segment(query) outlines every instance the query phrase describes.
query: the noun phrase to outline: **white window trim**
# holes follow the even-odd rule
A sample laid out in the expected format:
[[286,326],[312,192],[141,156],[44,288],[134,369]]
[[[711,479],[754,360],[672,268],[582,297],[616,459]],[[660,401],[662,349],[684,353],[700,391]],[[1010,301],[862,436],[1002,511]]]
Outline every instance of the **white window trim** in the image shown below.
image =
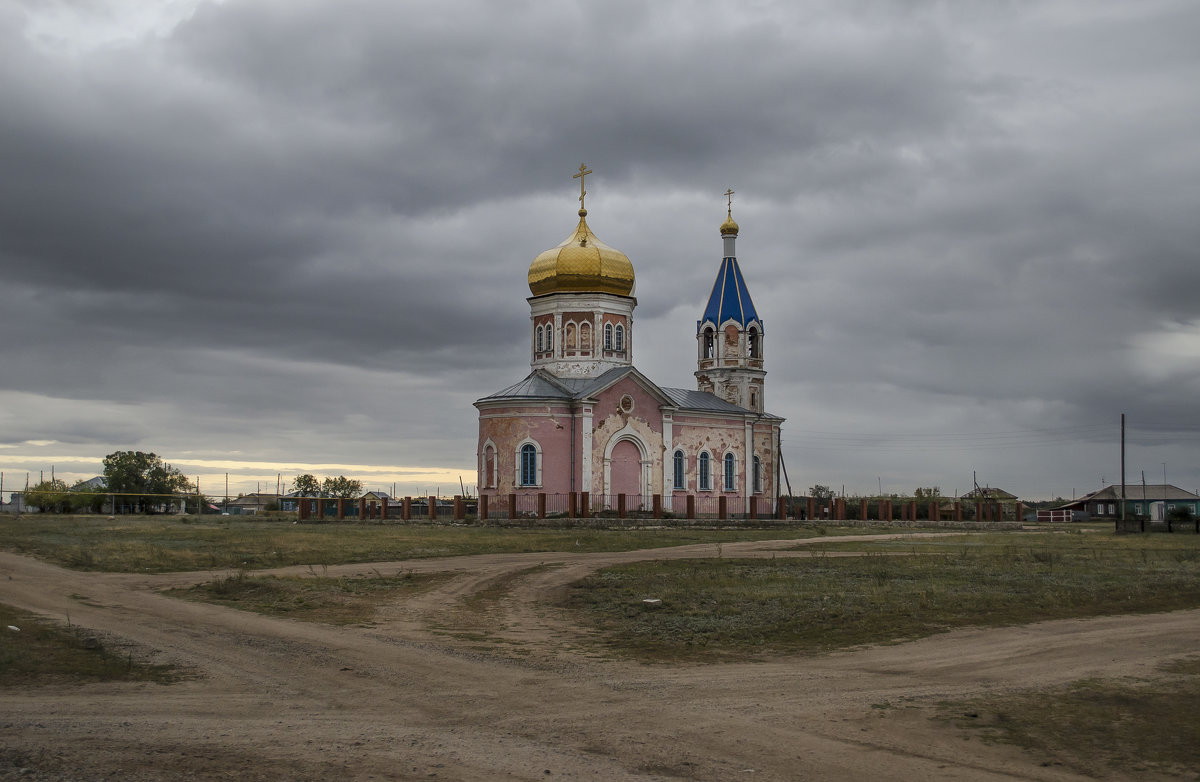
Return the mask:
[[614,351],[619,353],[624,352],[625,348],[624,327],[620,324],[616,324],[614,331]]
[[604,332],[603,342],[605,351],[613,351],[613,323],[604,323]]
[[[727,492],[737,492],[738,480],[739,475],[737,458],[735,453],[731,451],[727,451],[722,457],[720,462],[722,482],[722,491]],[[726,465],[732,456],[732,475],[727,474]]]
[[[672,491],[687,491],[687,453],[680,448],[675,450],[672,456]],[[676,459],[677,455],[682,457],[679,469],[676,469]]]
[[[697,459],[697,491],[712,491],[712,468],[713,460],[711,454],[706,450],[699,452]],[[708,468],[708,476],[707,487],[705,484],[704,477],[701,468],[701,462],[707,462]]]
[[[516,445],[515,453],[516,469],[515,467],[514,486],[520,488],[539,488],[543,486],[543,465],[542,450],[539,443],[531,438],[527,438]],[[536,484],[526,484],[522,483],[523,462],[522,453],[525,445],[533,445],[535,452],[535,460]]]

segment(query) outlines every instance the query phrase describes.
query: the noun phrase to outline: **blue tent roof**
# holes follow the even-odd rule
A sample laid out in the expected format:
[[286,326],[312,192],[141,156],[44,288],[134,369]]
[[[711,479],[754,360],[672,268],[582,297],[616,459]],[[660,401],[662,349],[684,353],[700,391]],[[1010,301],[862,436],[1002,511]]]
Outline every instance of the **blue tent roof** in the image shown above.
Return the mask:
[[702,318],[698,323],[698,328],[706,321],[710,321],[718,326],[731,318],[744,327],[753,321],[759,320],[736,258],[729,256],[723,260]]

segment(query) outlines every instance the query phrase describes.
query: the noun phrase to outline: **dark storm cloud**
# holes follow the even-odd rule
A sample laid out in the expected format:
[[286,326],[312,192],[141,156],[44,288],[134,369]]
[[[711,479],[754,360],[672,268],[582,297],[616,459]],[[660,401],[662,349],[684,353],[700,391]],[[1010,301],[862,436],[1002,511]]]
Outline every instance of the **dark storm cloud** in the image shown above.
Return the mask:
[[[629,253],[638,271],[637,361],[665,385],[688,385],[694,362],[692,326],[716,273],[723,189],[734,187],[743,265],[768,332],[771,407],[789,418],[789,441],[802,447],[808,432],[833,429],[890,433],[1091,426],[1128,411],[1154,439],[1196,416],[1195,292],[1200,286],[1195,82],[1200,15],[1187,2],[1132,6],[1064,2],[1038,5],[845,3],[761,4],[416,3],[246,0],[204,4],[167,31],[72,48],[28,32],[39,6],[0,2],[0,256],[3,386],[21,417],[0,439],[131,444],[169,432],[169,445],[320,462],[324,451],[363,461],[472,466],[473,399],[517,380],[527,369],[525,268],[535,254],[561,240],[574,224],[574,167],[589,163],[589,222],[603,240]],[[806,484],[885,471],[868,448],[800,449]],[[1058,453],[1014,477],[1045,493],[1105,459],[1082,437],[1074,460]],[[927,450],[904,481],[937,482],[915,474],[961,469],[962,456]],[[1169,460],[1200,469],[1193,440],[1169,440]],[[89,29],[83,16],[57,32],[67,41]]]

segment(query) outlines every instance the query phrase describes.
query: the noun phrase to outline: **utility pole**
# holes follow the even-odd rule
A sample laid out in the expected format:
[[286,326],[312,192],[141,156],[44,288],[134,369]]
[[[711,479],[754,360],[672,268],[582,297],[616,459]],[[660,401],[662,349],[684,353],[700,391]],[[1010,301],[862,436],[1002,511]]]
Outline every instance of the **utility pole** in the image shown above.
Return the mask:
[[1163,478],[1162,501],[1162,509],[1163,521],[1167,521],[1167,505],[1166,501],[1167,497],[1167,463],[1163,461]]
[[1124,521],[1126,517],[1126,503],[1125,448],[1125,415],[1123,412],[1121,415],[1121,520]]

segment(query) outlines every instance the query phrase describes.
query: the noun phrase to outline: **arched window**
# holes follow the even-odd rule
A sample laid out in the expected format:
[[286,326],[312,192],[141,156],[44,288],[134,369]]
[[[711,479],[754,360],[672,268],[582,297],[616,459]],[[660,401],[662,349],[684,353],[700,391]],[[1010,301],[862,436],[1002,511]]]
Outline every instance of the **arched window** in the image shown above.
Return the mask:
[[568,350],[573,350],[577,348],[576,339],[576,327],[573,322],[567,324],[565,328],[565,348]]
[[703,358],[710,359],[714,357],[715,342],[713,329],[711,327],[704,330],[703,335]]
[[757,328],[751,327],[748,333],[748,345],[750,358],[761,358],[761,344]]
[[724,462],[724,491],[736,491],[736,481],[735,458],[733,452],[725,453]]
[[487,489],[496,487],[495,474],[495,449],[490,445],[485,448],[484,465],[484,485]]
[[609,351],[613,350],[613,327],[611,323],[606,323],[604,326],[604,350]]
[[539,353],[543,352],[543,329],[540,325],[536,327],[536,352]]
[[710,463],[710,458],[708,452],[702,452],[699,457],[698,464],[698,490],[711,490]]
[[686,490],[686,485],[685,472],[686,458],[683,450],[676,450],[673,457],[673,488],[676,490]]
[[546,341],[546,351],[551,352],[554,350],[554,327],[548,324],[545,331]]
[[586,323],[581,324],[579,330],[579,344],[580,350],[590,352],[593,348],[591,337],[591,325],[585,322]]
[[753,473],[752,477],[754,493],[762,493],[762,485],[761,464],[760,457],[756,454],[753,458]]
[[624,329],[622,325],[618,324],[615,328],[614,341],[614,348],[616,352],[624,352]]
[[534,486],[538,485],[538,456],[536,446],[531,443],[527,443],[521,447],[520,456],[520,484],[523,486]]

